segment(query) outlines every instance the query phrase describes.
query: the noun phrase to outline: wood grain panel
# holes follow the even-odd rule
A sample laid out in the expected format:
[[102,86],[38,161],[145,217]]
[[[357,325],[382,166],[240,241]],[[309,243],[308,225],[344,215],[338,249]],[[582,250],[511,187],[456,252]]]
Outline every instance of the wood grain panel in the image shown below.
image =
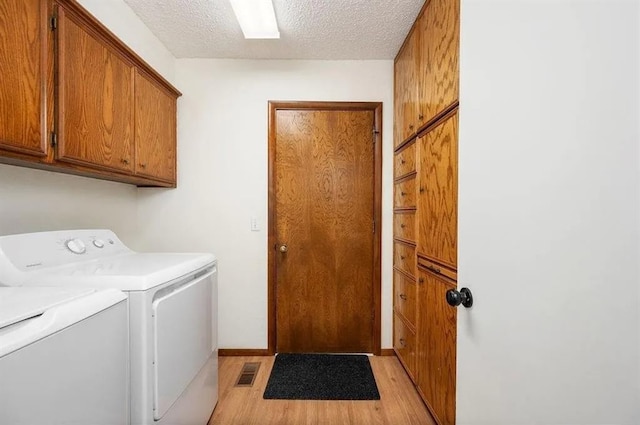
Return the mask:
[[422,35],[422,41],[418,53],[419,73],[417,78],[418,88],[418,111],[419,125],[422,126],[457,100],[459,96],[459,28],[460,0],[430,0],[425,9],[423,16],[417,22],[418,30]]
[[413,177],[399,182],[395,184],[394,195],[394,208],[416,208],[416,180],[415,175]]
[[400,177],[412,172],[416,171],[416,145],[414,141],[408,145],[397,153],[394,158],[394,177]]
[[398,60],[394,64],[394,127],[393,131],[394,139],[394,148],[396,148],[402,144],[404,140],[403,132],[403,125],[404,119],[403,115],[404,111],[401,106],[403,102],[403,97],[405,92],[404,85],[407,84],[404,68],[403,69],[404,62],[401,57],[404,53],[403,49],[399,54]]
[[410,275],[416,277],[416,260],[415,247],[411,245],[401,242],[394,242],[394,266],[404,271]]
[[415,329],[416,323],[416,313],[417,301],[416,282],[408,278],[404,274],[394,269],[394,311],[404,317],[408,323]]
[[[380,400],[360,401],[275,400],[266,400],[262,397],[274,363],[274,357],[221,357],[219,364],[219,400],[208,425],[375,425],[436,425],[396,357],[382,357],[374,356],[369,358],[374,376],[380,392]],[[234,387],[235,383],[245,362],[261,362],[253,387]]]
[[176,180],[176,97],[136,69],[135,78],[135,145],[136,149],[135,174],[163,180],[175,184]]
[[394,92],[395,108],[395,117],[394,146],[396,147],[416,133],[418,129],[417,124],[417,106],[418,94],[416,82],[417,72],[417,56],[419,40],[419,31],[412,31],[409,35],[402,49],[397,56],[394,68],[395,72],[394,78],[395,84]]
[[47,123],[46,110],[49,47],[48,42],[47,11],[47,2],[43,0],[3,0],[0,4],[0,99],[0,148],[25,154],[43,157],[47,152],[46,136],[45,135]]
[[418,141],[420,159],[418,169],[419,178],[418,211],[418,252],[430,258],[455,269],[457,265],[457,204],[458,170],[457,160],[458,154],[458,116],[457,112],[446,120],[442,122]]
[[456,361],[456,327],[457,309],[446,304],[446,290],[456,289],[456,285],[429,272],[419,271],[419,280],[424,283],[419,284],[419,316],[418,328],[425,330],[420,332],[417,343],[417,377],[418,387],[424,396],[431,411],[441,425],[455,425]]
[[276,110],[275,156],[274,173],[276,239],[278,244],[286,244],[289,250],[277,257],[277,351],[282,352],[371,352],[373,348],[372,310],[374,237],[373,230],[374,144],[372,138],[374,111]]
[[412,380],[415,380],[416,374],[416,340],[415,333],[407,326],[399,315],[395,313],[394,318],[394,346],[397,355],[405,367]]
[[415,243],[416,241],[416,233],[415,229],[416,227],[415,218],[416,216],[415,211],[402,211],[394,213],[394,238],[402,239],[408,241]]
[[134,94],[133,89],[134,67],[119,54],[96,38],[90,27],[60,6],[58,12],[58,73],[59,77],[58,96],[58,117],[59,135],[58,156],[59,160],[129,173],[133,171],[133,150]]

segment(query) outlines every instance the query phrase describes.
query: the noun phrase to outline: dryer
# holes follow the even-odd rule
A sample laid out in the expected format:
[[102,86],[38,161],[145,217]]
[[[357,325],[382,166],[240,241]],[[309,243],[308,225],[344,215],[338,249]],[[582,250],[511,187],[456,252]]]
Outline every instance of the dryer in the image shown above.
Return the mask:
[[217,300],[217,260],[210,254],[160,253],[138,253],[131,250],[109,229],[44,232],[0,237],[0,266],[1,284],[26,287],[34,286],[113,289],[121,290],[128,296],[130,361],[131,425],[201,425],[207,422],[217,402],[218,393]]

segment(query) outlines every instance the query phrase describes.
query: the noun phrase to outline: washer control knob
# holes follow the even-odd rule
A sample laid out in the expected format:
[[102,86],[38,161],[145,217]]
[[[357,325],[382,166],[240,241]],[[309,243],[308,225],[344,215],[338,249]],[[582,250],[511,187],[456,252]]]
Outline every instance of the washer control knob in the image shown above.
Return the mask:
[[93,245],[98,248],[104,248],[105,244],[104,241],[103,241],[99,239],[95,239],[94,241],[93,239]]
[[86,251],[86,247],[83,241],[75,237],[75,239],[71,239],[67,241],[66,241],[65,245],[72,253],[77,254],[84,254]]

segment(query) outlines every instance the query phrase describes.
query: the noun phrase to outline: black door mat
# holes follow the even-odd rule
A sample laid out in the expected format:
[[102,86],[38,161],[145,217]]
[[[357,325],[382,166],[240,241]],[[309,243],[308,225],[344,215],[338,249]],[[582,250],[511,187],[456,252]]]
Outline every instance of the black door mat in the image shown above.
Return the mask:
[[367,355],[298,354],[283,354],[277,354],[263,397],[264,399],[315,400],[379,400],[380,396]]

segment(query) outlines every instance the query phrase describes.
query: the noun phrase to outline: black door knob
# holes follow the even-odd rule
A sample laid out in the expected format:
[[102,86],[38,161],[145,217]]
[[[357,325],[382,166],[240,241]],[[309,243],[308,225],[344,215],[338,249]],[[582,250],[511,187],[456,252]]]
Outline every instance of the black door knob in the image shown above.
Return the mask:
[[473,299],[471,291],[467,288],[463,288],[459,291],[451,289],[446,292],[446,299],[448,304],[454,307],[458,307],[461,303],[464,307],[468,308],[472,307],[473,303]]

